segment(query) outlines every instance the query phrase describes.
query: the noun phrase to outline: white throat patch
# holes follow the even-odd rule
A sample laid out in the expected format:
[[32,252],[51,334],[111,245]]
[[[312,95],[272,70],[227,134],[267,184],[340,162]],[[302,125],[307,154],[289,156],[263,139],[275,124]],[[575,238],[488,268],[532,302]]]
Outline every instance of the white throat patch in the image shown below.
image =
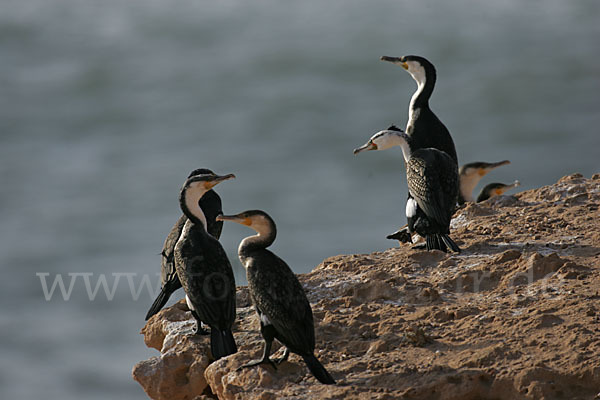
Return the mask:
[[418,62],[412,61],[407,62],[408,67],[408,71],[413,78],[417,84],[417,89],[413,95],[410,102],[409,111],[409,118],[406,129],[406,133],[412,133],[412,126],[414,125],[414,121],[419,117],[420,109],[415,109],[414,106],[416,100],[424,89],[426,81],[426,77],[425,70]]
[[185,202],[187,207],[189,211],[201,221],[205,230],[206,230],[207,222],[204,213],[199,205],[199,201],[202,197],[207,191],[207,190],[203,184],[198,182],[193,182],[187,189],[185,193]]
[[265,236],[270,232],[271,228],[271,223],[265,218],[262,216],[260,216],[255,219],[253,219],[251,227],[253,229],[257,232],[259,236]]

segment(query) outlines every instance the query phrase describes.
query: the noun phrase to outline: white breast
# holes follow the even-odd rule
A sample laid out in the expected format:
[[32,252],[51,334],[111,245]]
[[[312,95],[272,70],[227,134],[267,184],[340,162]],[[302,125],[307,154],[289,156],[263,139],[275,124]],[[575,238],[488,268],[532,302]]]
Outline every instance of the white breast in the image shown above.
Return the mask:
[[417,206],[418,208],[417,202],[412,198],[410,198],[407,200],[405,213],[407,218],[411,218],[415,216],[417,212]]
[[186,295],[185,297],[186,303],[189,309],[193,311],[195,311],[195,309],[192,304],[188,296]]

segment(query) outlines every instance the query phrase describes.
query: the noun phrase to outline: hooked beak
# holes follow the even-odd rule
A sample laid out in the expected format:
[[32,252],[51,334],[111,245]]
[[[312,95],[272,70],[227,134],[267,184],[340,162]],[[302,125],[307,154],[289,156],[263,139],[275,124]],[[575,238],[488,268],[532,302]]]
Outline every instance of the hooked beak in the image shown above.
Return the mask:
[[503,161],[492,163],[487,164],[484,168],[480,168],[478,172],[480,176],[484,176],[492,170],[498,167],[505,165],[510,164],[510,160],[503,160]]
[[238,223],[243,225],[250,226],[251,222],[250,218],[242,217],[240,214],[236,215],[221,215],[223,214],[216,216],[216,221],[230,221]]
[[501,195],[505,193],[505,192],[509,190],[517,187],[520,186],[520,182],[517,180],[515,180],[514,183],[506,185],[503,186],[503,187],[496,189],[496,195]]
[[354,149],[353,154],[356,155],[361,152],[364,151],[373,150],[377,150],[377,145],[376,145],[371,141],[370,141],[358,148]]
[[494,168],[505,165],[510,164],[510,161],[508,160],[504,160],[499,162],[493,163],[492,162],[491,167]]
[[224,181],[236,178],[234,174],[228,174],[226,175],[215,175],[214,178],[207,182],[207,185],[209,189]]
[[402,67],[406,70],[408,70],[408,66],[407,63],[402,60],[402,57],[397,57],[383,56],[380,59],[381,61],[385,61],[390,62],[396,65],[400,65]]

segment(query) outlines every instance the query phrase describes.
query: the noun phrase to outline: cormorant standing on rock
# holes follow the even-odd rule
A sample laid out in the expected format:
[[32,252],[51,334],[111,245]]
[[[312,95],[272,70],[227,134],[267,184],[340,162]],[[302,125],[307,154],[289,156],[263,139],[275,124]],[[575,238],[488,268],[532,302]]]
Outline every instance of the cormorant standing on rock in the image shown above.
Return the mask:
[[217,359],[234,353],[238,350],[231,331],[236,315],[236,285],[231,265],[219,241],[212,236],[206,231],[207,220],[199,202],[203,195],[218,183],[236,177],[232,174],[222,176],[214,175],[197,175],[187,179],[180,192],[180,205],[183,212],[188,218],[184,225],[180,237],[175,246],[174,258],[177,274],[186,294],[186,302],[197,322],[197,333],[202,333],[201,321],[211,327],[211,350],[213,357]]
[[500,166],[510,164],[510,160],[504,160],[502,161],[493,163],[481,162],[474,162],[465,164],[459,168],[459,174],[460,188],[458,198],[459,206],[467,202],[474,202],[473,191],[475,187],[481,179],[484,176],[492,170]]
[[[453,140],[447,128],[432,111],[429,106],[429,101],[434,89],[437,77],[436,69],[432,63],[423,57],[414,55],[408,55],[399,57],[382,56],[380,60],[399,65],[410,74],[417,84],[417,89],[411,99],[409,106],[409,116],[405,131],[411,140],[411,151],[415,151],[423,148],[434,148],[446,153],[458,164],[457,154]],[[411,242],[410,235],[405,229],[401,229],[387,236],[387,238]]]
[[[274,367],[288,358],[290,352],[300,355],[315,378],[325,384],[332,384],[336,382],[314,355],[315,339],[312,310],[303,288],[295,275],[283,260],[267,249],[276,239],[276,225],[272,218],[261,210],[250,210],[236,215],[220,216],[216,220],[230,220],[254,229],[258,234],[246,238],[239,244],[238,255],[246,270],[250,296],[259,316],[261,331],[265,344],[262,358],[242,366],[249,367],[267,362]],[[274,361],[269,358],[272,342],[275,338],[286,346],[283,357]]]
[[412,138],[395,126],[391,126],[388,130],[381,131],[372,136],[366,144],[354,150],[354,154],[367,150],[383,150],[396,146],[401,146],[406,166],[406,170],[409,196],[406,206],[406,213],[409,234],[415,232],[426,239],[426,250],[438,249],[446,252],[448,248],[456,252],[461,252],[457,244],[448,236],[451,217],[455,209],[458,186],[458,169],[455,160],[445,152],[432,148],[412,149]]
[[[174,261],[174,249],[185,223],[188,219],[185,215],[181,215],[172,228],[165,240],[161,254],[161,291],[150,308],[145,318],[146,321],[161,310],[175,291],[182,287],[176,272]],[[201,197],[199,204],[205,215],[207,222],[207,232],[218,240],[220,237],[223,223],[215,220],[216,216],[222,213],[222,208],[221,199],[217,193],[211,189]],[[196,169],[189,174],[188,178],[198,175],[215,175],[210,169]]]
[[516,187],[520,185],[520,183],[518,180],[513,183],[508,185],[501,183],[491,183],[485,186],[480,193],[477,199],[478,203],[486,200],[493,197],[501,195],[508,190]]
[[429,107],[429,100],[432,94],[436,80],[436,70],[432,63],[423,57],[412,55],[398,57],[393,57],[385,56],[381,57],[381,61],[386,61],[400,66],[409,72],[417,84],[417,89],[411,99],[409,107],[409,119],[405,130],[407,135],[411,138],[411,149],[415,150],[423,148],[434,148],[446,153],[458,164],[455,146],[451,136],[448,130]]

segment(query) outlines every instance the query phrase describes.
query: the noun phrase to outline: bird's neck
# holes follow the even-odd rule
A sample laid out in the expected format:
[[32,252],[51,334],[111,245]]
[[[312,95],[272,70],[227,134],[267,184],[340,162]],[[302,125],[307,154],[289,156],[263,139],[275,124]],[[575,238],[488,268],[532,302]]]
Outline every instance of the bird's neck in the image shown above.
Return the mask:
[[400,133],[398,134],[392,134],[389,138],[391,146],[400,146],[402,150],[403,155],[405,162],[408,162],[411,156],[411,151],[409,143],[408,143],[406,135]]
[[188,188],[184,190],[180,196],[180,205],[183,212],[194,224],[200,224],[203,228],[206,232],[207,225],[207,221],[204,213],[202,209],[199,204],[199,201],[202,197],[206,191],[206,190],[199,188]]
[[239,246],[238,251],[240,258],[244,257],[257,250],[265,249],[273,243],[275,239],[276,235],[275,229],[270,229],[268,230],[260,231],[256,234],[252,236],[247,237],[243,239]]
[[422,76],[413,76],[413,77],[417,83],[417,89],[411,99],[409,109],[409,121],[412,121],[418,117],[419,110],[423,108],[429,108],[429,100],[432,94],[435,85],[436,77],[435,72],[429,72],[429,74],[425,74]]
[[465,202],[474,202],[473,191],[479,180],[480,179],[474,178],[460,177],[460,193],[459,200],[461,196],[464,203]]

